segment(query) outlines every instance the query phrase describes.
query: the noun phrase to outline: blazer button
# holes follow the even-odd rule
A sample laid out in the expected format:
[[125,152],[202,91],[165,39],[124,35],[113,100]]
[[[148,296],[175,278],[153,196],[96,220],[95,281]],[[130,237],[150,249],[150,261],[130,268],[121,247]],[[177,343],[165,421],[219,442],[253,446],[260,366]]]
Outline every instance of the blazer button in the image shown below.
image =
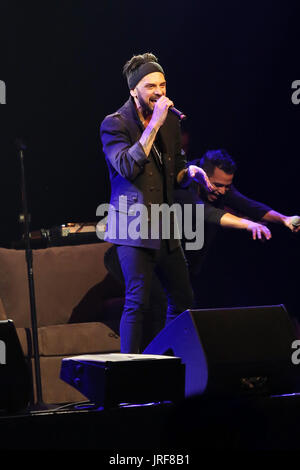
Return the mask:
[[149,172],[149,176],[153,176],[153,172]]
[[152,185],[149,189],[151,191],[153,191],[155,189]]

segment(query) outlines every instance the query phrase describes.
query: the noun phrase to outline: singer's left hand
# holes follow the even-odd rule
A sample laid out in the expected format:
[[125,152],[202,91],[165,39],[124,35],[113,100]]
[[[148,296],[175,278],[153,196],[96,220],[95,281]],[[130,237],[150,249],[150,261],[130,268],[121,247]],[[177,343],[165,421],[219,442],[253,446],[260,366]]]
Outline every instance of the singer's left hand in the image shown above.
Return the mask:
[[214,190],[213,186],[212,186],[206,173],[203,169],[195,165],[190,165],[188,168],[188,176],[194,180],[198,183],[203,185],[206,189],[206,190],[210,192]]

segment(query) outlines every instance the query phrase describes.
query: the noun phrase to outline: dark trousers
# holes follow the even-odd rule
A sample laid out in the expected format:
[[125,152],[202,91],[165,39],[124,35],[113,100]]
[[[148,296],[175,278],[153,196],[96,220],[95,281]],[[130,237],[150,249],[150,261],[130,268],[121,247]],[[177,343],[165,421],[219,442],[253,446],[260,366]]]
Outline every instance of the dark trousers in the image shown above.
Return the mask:
[[[159,290],[153,289],[154,282],[160,290],[160,283],[164,290],[167,298],[167,304],[166,325],[185,310],[192,307],[193,301],[193,293],[190,284],[187,264],[181,246],[169,252],[166,240],[162,241],[160,250],[156,250],[122,245],[117,247],[117,252],[125,283],[125,303],[120,325],[121,353],[142,353],[143,326],[147,317],[151,317],[152,324],[156,325],[152,333],[153,338],[161,330],[164,325],[163,313],[164,305],[160,307],[153,297],[157,291],[158,299],[162,298]],[[155,310],[152,305],[156,305]]]

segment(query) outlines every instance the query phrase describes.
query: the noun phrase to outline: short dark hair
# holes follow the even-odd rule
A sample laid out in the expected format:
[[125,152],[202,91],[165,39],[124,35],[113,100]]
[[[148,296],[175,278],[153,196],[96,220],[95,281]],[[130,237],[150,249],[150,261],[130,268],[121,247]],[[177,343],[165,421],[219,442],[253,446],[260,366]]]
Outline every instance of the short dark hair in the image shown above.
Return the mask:
[[228,174],[234,174],[237,168],[236,164],[232,157],[230,156],[226,150],[222,149],[215,150],[210,150],[205,153],[202,157],[200,161],[200,165],[204,170],[210,177],[213,173],[216,166],[223,171]]
[[145,53],[138,55],[134,55],[131,59],[126,62],[123,68],[123,74],[128,80],[128,76],[141,65],[148,62],[155,62],[159,63],[157,58],[154,54],[150,53]]

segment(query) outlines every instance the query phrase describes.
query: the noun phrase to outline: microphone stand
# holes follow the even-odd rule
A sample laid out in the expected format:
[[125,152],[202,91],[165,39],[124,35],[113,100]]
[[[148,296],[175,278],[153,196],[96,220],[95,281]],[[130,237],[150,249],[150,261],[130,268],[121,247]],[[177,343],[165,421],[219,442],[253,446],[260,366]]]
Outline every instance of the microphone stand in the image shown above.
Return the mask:
[[[33,405],[33,409],[47,409],[46,405],[43,403],[41,382],[40,361],[39,352],[38,333],[36,309],[35,295],[33,271],[33,263],[32,250],[30,245],[29,222],[29,218],[27,201],[25,176],[24,161],[24,150],[26,149],[26,145],[21,140],[17,140],[16,144],[19,154],[21,166],[21,185],[22,201],[24,221],[24,228],[25,250],[27,269],[29,292],[30,301],[31,319],[32,332],[35,373],[36,391],[36,401]],[[34,388],[32,382],[33,398],[34,403]]]

